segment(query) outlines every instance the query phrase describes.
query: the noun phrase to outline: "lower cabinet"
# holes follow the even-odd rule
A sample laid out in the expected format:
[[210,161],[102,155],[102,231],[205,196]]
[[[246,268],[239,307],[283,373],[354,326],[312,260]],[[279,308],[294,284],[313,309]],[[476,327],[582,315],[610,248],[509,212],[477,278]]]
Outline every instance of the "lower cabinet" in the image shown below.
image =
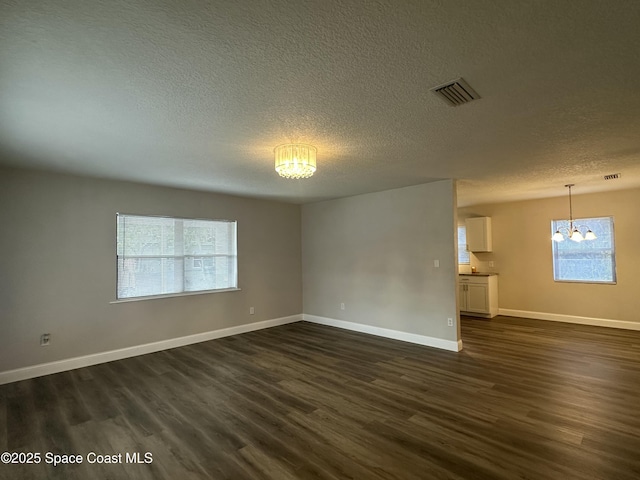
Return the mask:
[[498,287],[497,282],[499,278],[495,275],[487,276],[465,275],[460,275],[459,280],[459,294],[460,310],[462,314],[491,318],[498,314]]

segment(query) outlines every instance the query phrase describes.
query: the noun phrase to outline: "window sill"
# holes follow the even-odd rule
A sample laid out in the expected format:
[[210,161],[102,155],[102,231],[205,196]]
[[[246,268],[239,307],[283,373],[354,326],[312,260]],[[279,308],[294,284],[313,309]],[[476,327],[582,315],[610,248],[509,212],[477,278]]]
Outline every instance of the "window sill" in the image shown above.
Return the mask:
[[616,285],[618,281],[604,281],[582,280],[562,280],[554,279],[555,284],[556,283],[574,283],[585,284],[606,285]]
[[199,295],[217,293],[240,291],[240,288],[230,288],[226,289],[206,290],[201,291],[173,293],[171,294],[154,295],[137,297],[125,298],[119,299],[109,302],[110,304],[114,304],[134,302],[147,300],[158,299]]

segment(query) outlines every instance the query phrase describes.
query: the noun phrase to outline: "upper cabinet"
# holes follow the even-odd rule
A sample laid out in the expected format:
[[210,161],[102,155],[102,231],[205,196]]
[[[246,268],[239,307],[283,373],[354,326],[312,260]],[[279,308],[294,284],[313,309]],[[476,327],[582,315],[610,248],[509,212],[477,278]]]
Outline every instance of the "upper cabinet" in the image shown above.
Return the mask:
[[465,219],[467,247],[468,251],[473,252],[492,252],[491,222],[491,217],[476,217]]

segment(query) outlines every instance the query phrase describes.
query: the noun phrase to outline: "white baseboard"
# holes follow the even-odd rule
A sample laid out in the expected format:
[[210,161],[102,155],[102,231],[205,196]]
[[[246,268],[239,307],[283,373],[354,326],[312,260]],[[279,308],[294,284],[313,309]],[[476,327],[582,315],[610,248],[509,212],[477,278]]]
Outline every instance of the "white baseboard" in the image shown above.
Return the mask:
[[412,343],[457,352],[463,349],[462,340],[454,341],[437,338],[378,327],[352,322],[323,317],[307,314],[302,314],[302,320],[310,322],[359,332],[384,337]]
[[115,350],[77,357],[6,371],[0,373],[0,385],[103,363],[132,357],[230,336],[296,322],[301,320],[360,332],[451,351],[459,351],[463,349],[462,340],[453,341],[403,332],[389,329],[305,314],[298,314],[279,318],[176,338]]
[[229,336],[296,322],[302,320],[302,314],[293,315],[284,317],[237,326],[181,337],[136,346],[73,358],[6,371],[0,373],[0,385],[41,376],[103,363],[160,351]]
[[500,308],[498,314],[500,315],[535,319],[595,326],[633,330],[640,330],[640,322],[633,322],[618,320],[597,318],[539,312],[535,312]]

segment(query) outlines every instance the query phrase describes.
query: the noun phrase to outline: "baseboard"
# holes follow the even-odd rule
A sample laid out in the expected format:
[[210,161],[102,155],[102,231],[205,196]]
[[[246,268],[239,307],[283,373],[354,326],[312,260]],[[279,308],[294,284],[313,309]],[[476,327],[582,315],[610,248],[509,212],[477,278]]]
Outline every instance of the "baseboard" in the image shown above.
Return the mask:
[[132,357],[202,342],[277,326],[296,322],[302,320],[407,342],[456,352],[463,349],[462,340],[452,341],[367,325],[305,314],[299,314],[232,327],[120,349],[78,357],[6,371],[0,373],[0,385],[103,363]]
[[539,312],[535,312],[500,308],[498,314],[506,316],[519,317],[542,320],[570,323],[594,326],[598,326],[631,330],[640,330],[640,322],[633,322],[618,320],[597,318]]
[[237,326],[181,337],[131,347],[78,357],[1,372],[0,373],[0,385],[27,379],[89,366],[174,348],[253,331],[296,322],[302,320],[302,314],[293,315],[284,317]]
[[457,352],[463,349],[462,340],[453,341],[415,334],[390,329],[324,317],[307,314],[302,314],[302,320],[310,322],[359,332],[407,342]]

